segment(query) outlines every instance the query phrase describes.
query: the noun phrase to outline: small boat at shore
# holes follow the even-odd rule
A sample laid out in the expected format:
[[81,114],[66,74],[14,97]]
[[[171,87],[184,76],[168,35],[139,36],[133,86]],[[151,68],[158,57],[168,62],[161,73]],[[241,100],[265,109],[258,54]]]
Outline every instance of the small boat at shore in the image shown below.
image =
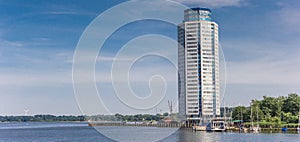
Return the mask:
[[228,129],[226,129],[226,125],[224,121],[213,121],[213,122],[208,124],[206,128],[206,131],[213,132],[224,132]]
[[220,132],[225,132],[226,130],[226,128],[222,126],[220,127],[211,129],[213,130],[211,131]]
[[288,130],[289,129],[285,126],[280,130],[283,132],[287,132]]
[[206,127],[207,129],[206,125],[196,125],[191,128],[195,131],[206,131]]
[[209,124],[209,122],[208,124],[205,117],[203,117],[201,118],[199,123],[193,126],[192,127],[193,130],[196,131],[206,131],[207,127]]
[[251,120],[251,124],[250,131],[252,131],[254,133],[258,133],[262,130],[261,129],[259,125],[258,109],[258,106],[256,106],[256,117],[257,123],[255,127],[253,123],[252,108],[252,103],[250,104],[251,108],[251,112],[250,116]]
[[254,127],[250,127],[250,131],[252,131],[254,133],[259,133],[261,130],[262,129],[258,126],[252,126]]
[[300,108],[299,110],[298,119],[298,123],[297,132],[300,132]]
[[250,128],[246,128],[243,124],[241,124],[238,129],[240,133],[247,133],[249,129]]

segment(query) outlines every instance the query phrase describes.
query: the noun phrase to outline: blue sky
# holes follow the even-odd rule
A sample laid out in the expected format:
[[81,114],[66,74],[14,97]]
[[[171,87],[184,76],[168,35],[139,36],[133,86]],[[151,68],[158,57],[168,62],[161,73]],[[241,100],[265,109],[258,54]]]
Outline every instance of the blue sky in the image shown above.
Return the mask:
[[[74,95],[72,81],[72,71],[73,55],[79,40],[86,27],[100,14],[106,10],[123,2],[115,0],[89,1],[80,2],[73,0],[58,1],[60,0],[46,1],[33,0],[29,1],[8,1],[0,0],[0,115],[13,115],[24,114],[24,109],[30,109],[29,114],[81,114]],[[223,50],[227,66],[227,86],[224,100],[227,105],[233,106],[241,104],[248,105],[251,99],[261,99],[263,95],[277,96],[300,91],[299,87],[300,81],[299,73],[300,67],[300,51],[299,47],[300,27],[300,2],[296,0],[214,0],[176,0],[190,7],[207,7],[213,10],[213,18],[220,26],[220,44]],[[144,20],[128,24],[116,31],[105,43],[95,66],[97,85],[100,95],[110,112],[131,113],[154,113],[158,110],[167,111],[167,99],[174,100],[177,96],[177,78],[174,66],[165,59],[154,56],[149,56],[136,62],[130,73],[132,89],[143,98],[152,91],[148,88],[149,78],[153,75],[160,73],[165,77],[168,87],[167,96],[159,106],[145,111],[132,109],[125,105],[117,98],[111,84],[110,71],[114,57],[122,45],[135,45],[139,45],[138,50],[132,50],[133,55],[153,47],[148,44],[143,44],[143,40],[152,40],[146,37],[131,41],[135,37],[147,34],[155,34],[164,35],[176,40],[176,27],[170,24],[153,20]],[[170,43],[168,48],[155,50],[172,57],[176,57],[177,49],[169,47],[174,44]],[[127,62],[126,54],[119,59]],[[92,111],[88,113],[101,113],[101,111]],[[173,7],[166,5],[167,10]]]

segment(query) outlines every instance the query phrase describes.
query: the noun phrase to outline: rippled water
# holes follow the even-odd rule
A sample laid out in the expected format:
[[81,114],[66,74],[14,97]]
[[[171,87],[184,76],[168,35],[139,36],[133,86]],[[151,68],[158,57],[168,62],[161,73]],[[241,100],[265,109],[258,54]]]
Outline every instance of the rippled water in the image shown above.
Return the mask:
[[[171,128],[164,128],[142,127],[98,127],[95,129],[92,127],[88,127],[86,123],[0,123],[0,142],[70,142],[92,142],[96,141],[103,142],[110,142],[115,141],[105,136],[111,137],[124,141],[147,141],[163,137],[167,137],[160,142],[196,142],[203,141],[207,142],[212,141],[226,141],[230,142],[235,141],[247,141],[264,142],[268,141],[275,142],[279,141],[286,142],[300,142],[300,134],[280,133],[263,133],[259,134],[243,133],[236,133],[232,132],[220,133],[194,132],[189,129],[181,129],[176,131],[169,136],[168,137],[168,132],[171,132],[175,129]],[[101,129],[102,134],[99,133],[96,129]]]

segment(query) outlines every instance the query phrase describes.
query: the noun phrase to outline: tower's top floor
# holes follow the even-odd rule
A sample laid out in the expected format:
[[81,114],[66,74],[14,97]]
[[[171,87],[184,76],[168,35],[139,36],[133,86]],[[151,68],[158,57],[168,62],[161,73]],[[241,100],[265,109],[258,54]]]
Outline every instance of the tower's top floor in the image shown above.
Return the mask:
[[192,8],[190,9],[186,9],[184,12],[184,20],[185,22],[190,21],[210,21],[212,20],[211,11],[210,9],[206,8]]

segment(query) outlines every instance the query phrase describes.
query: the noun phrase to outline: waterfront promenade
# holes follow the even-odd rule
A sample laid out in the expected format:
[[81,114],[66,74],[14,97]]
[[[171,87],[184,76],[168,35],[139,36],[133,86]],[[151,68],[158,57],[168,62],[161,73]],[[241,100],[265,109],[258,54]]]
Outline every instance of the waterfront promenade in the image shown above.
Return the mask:
[[171,127],[176,128],[176,127],[180,128],[182,127],[187,128],[187,125],[179,123],[155,123],[155,124],[139,122],[132,122],[128,123],[124,122],[90,122],[89,121],[88,126],[132,126],[149,127]]

